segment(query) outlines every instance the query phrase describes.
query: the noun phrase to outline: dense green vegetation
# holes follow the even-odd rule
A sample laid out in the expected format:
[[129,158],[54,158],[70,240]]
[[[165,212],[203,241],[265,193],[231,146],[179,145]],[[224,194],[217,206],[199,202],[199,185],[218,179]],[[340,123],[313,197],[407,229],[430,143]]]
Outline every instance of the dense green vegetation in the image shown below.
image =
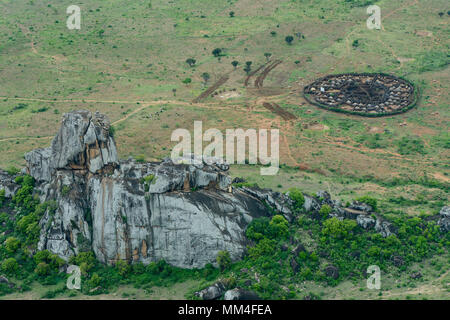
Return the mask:
[[[358,226],[354,220],[330,218],[332,208],[326,204],[322,205],[318,215],[304,212],[302,205],[305,201],[302,192],[293,188],[288,192],[295,204],[296,220],[290,223],[281,215],[275,213],[271,216],[253,220],[245,231],[249,242],[248,252],[242,261],[232,263],[228,252],[222,250],[217,257],[218,269],[209,264],[205,268],[188,270],[172,267],[163,260],[145,265],[138,263],[133,264],[120,260],[113,266],[106,266],[97,261],[93,252],[87,251],[72,257],[68,262],[80,267],[82,278],[81,292],[87,295],[94,295],[113,291],[120,285],[130,285],[150,292],[153,286],[168,286],[190,279],[206,282],[224,279],[228,286],[239,286],[253,290],[266,299],[279,299],[302,298],[293,284],[311,280],[333,286],[346,279],[362,279],[369,265],[378,265],[383,271],[403,272],[412,264],[434,255],[447,253],[450,242],[449,234],[442,233],[436,223],[420,217],[409,218],[400,214],[392,221],[398,233],[385,238],[373,230],[367,231]],[[9,234],[0,238],[0,264],[2,273],[21,282],[20,288],[10,288],[4,285],[0,286],[0,294],[8,294],[15,290],[24,291],[30,290],[30,285],[35,281],[44,285],[60,284],[60,288],[47,291],[43,297],[52,298],[62,294],[71,294],[65,286],[68,276],[65,272],[65,261],[46,250],[35,251],[39,235],[39,221],[45,211],[55,211],[55,203],[41,203],[33,194],[33,179],[28,176],[18,176],[15,181],[22,186],[10,202],[3,200],[1,209],[9,212],[0,214],[0,231],[13,230]],[[376,199],[363,197],[357,200],[377,208]],[[11,220],[13,209],[17,218]],[[338,272],[328,272],[330,268]],[[307,246],[304,239],[309,239]],[[258,280],[253,276],[258,273]]]

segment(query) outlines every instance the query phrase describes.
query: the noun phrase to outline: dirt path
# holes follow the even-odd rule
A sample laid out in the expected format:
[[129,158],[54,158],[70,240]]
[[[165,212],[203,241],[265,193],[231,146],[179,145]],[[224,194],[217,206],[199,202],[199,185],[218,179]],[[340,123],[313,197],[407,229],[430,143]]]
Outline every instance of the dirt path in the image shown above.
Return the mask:
[[254,83],[256,88],[261,88],[263,87],[263,83],[268,74],[275,68],[280,64],[283,62],[280,60],[276,60],[267,66],[262,72],[260,76],[258,76]]
[[280,107],[278,104],[274,103],[263,102],[263,106],[267,109],[276,114],[282,117],[285,121],[294,120],[298,118],[296,116]]
[[226,83],[229,79],[229,75],[224,75],[226,76],[223,76],[215,83],[191,102],[196,103],[197,103],[206,98],[214,92],[221,86]]
[[270,61],[267,62],[259,67],[255,70],[249,73],[245,80],[244,85],[246,87],[247,87],[249,82],[250,78],[256,74],[267,65]]

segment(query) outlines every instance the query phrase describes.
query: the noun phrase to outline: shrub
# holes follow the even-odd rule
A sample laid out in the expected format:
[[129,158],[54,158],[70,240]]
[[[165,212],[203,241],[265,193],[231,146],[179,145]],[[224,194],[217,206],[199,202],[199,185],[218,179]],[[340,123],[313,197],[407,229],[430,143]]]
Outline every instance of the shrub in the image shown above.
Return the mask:
[[20,171],[21,170],[13,166],[11,166],[6,169],[6,170],[8,174],[13,176],[19,173]]
[[17,271],[19,267],[19,265],[15,258],[9,258],[5,260],[4,260],[1,266],[2,271],[9,274],[15,274]]
[[50,274],[51,269],[50,265],[44,262],[40,262],[35,269],[35,273],[39,275],[40,276],[45,276],[49,274]]
[[258,241],[262,240],[267,233],[269,229],[269,219],[265,217],[257,219],[253,219],[251,223],[249,225],[246,231],[246,235],[248,239]]
[[0,206],[4,204],[3,203],[5,202],[5,191],[4,189],[0,189]]
[[217,48],[213,50],[212,53],[214,56],[215,57],[219,57],[221,55],[222,51],[220,48]]
[[38,265],[44,263],[49,266],[49,270],[57,270],[65,264],[65,261],[57,255],[52,253],[51,252],[47,250],[43,250],[36,253],[33,258],[36,264]]
[[285,39],[286,42],[290,45],[294,39],[293,36],[286,36]]
[[319,213],[323,218],[327,218],[330,213],[332,212],[332,208],[327,204],[323,204],[325,205],[322,205],[319,211]]
[[89,287],[94,288],[99,286],[102,280],[102,278],[96,273],[95,272],[89,280],[88,283]]
[[250,248],[248,252],[249,253],[249,257],[256,260],[260,257],[272,255],[275,251],[276,247],[276,242],[273,240],[264,238],[257,244],[253,247]]
[[288,222],[282,215],[275,215],[269,223],[271,237],[275,239],[280,238],[285,238],[287,237],[289,233],[289,229]]
[[223,271],[227,269],[231,264],[232,261],[231,260],[230,253],[227,251],[219,251],[216,260],[217,262],[221,271]]
[[357,198],[356,201],[364,203],[372,207],[373,210],[376,210],[377,208],[377,200],[374,198],[367,196],[362,196],[364,197]]
[[120,275],[124,277],[125,276],[130,272],[130,266],[128,262],[129,261],[123,260],[117,260],[115,266]]
[[299,210],[302,209],[303,205],[305,201],[304,197],[301,191],[296,188],[293,188],[289,189],[289,196],[294,202],[294,208]]
[[8,252],[12,253],[16,252],[20,245],[20,240],[14,237],[9,237],[5,242],[5,246]]
[[89,251],[90,252],[80,252],[77,256],[73,256],[69,258],[69,263],[74,264],[80,266],[81,271],[86,273],[95,266],[96,262],[96,260],[93,252]]
[[331,238],[340,239],[350,238],[352,230],[357,226],[356,221],[352,220],[339,220],[335,217],[333,217],[324,221],[323,225],[322,234],[326,236],[330,236]]

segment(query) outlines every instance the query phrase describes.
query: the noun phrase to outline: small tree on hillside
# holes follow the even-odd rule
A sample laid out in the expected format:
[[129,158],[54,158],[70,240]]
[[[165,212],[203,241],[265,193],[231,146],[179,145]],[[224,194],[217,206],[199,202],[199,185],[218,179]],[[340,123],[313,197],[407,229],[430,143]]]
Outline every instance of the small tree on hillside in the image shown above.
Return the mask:
[[228,251],[219,251],[216,260],[217,262],[221,271],[223,271],[227,269],[231,264],[231,259],[230,255]]
[[293,40],[294,40],[293,36],[286,36],[285,40],[290,46]]
[[201,75],[204,81],[205,86],[206,84],[210,78],[210,77],[209,73],[203,72],[205,73],[201,73],[203,74]]
[[230,17],[233,18],[235,16],[235,12],[234,11],[230,11],[232,12],[229,12]]
[[217,48],[213,50],[212,53],[214,56],[215,57],[220,57],[220,56],[222,52],[223,51],[219,48]]
[[236,61],[232,61],[231,63],[234,68],[235,70],[236,68],[239,63],[239,62],[235,60]]
[[246,65],[244,69],[244,71],[248,74],[251,70],[252,61],[248,61],[247,60]]
[[186,61],[187,64],[191,67],[195,65],[196,64],[196,60],[192,58],[188,58]]
[[264,53],[265,58],[266,56],[267,62],[269,59],[272,55],[271,53]]

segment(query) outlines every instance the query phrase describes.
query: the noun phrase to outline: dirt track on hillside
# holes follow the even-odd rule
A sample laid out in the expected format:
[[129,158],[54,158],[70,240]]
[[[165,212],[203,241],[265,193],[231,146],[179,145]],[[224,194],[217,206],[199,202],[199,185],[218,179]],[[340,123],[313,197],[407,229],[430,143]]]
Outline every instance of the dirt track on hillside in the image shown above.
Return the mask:
[[196,103],[197,103],[208,97],[216,90],[225,83],[229,80],[229,75],[224,75],[226,76],[223,76],[215,83],[200,95],[191,102]]
[[291,113],[282,108],[277,104],[276,103],[272,103],[264,102],[263,105],[265,108],[278,115],[287,121],[297,119],[297,117]]

